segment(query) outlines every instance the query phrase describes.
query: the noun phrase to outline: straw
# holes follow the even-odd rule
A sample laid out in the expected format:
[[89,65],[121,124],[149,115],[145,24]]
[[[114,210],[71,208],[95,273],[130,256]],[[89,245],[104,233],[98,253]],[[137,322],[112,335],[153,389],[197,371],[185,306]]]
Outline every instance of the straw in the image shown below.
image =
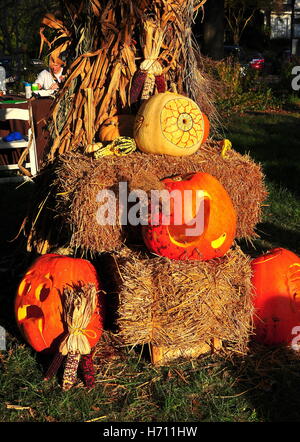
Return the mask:
[[[39,213],[39,222],[32,226],[34,234],[29,237],[29,247],[34,248],[40,239],[44,238],[55,220],[57,236],[54,231],[51,238],[52,246],[64,246],[59,242],[67,241],[70,248],[81,249],[83,253],[89,252],[94,253],[110,252],[120,249],[124,243],[142,243],[139,226],[121,225],[119,220],[118,202],[119,182],[127,183],[128,191],[140,189],[148,193],[152,190],[163,189],[161,178],[177,175],[184,175],[195,172],[206,172],[216,177],[227,191],[231,198],[237,214],[237,229],[236,238],[245,238],[250,240],[258,236],[255,230],[256,225],[261,221],[262,213],[262,205],[267,196],[263,175],[260,165],[255,163],[248,155],[242,155],[231,149],[227,152],[225,157],[221,155],[222,149],[220,144],[210,140],[194,155],[187,157],[175,157],[147,154],[136,152],[121,157],[115,156],[108,156],[94,160],[79,153],[70,153],[62,156],[53,168],[52,203],[52,212],[45,208],[45,215]],[[97,200],[98,191],[105,190],[114,191],[116,198],[116,223],[112,225],[100,225],[97,221],[97,212],[100,206]],[[62,236],[61,231],[68,232],[68,237]],[[31,216],[35,214],[34,209]]]
[[113,255],[109,262],[110,268],[116,284],[119,303],[117,311],[118,336],[124,344],[133,346],[150,343],[154,346],[185,350],[190,350],[215,340],[221,341],[228,352],[247,352],[249,337],[252,332],[252,322],[253,306],[251,300],[251,272],[250,259],[237,247],[230,250],[224,257],[204,262],[189,261],[189,262],[172,261],[166,258],[156,257],[149,258],[142,253],[127,249]]

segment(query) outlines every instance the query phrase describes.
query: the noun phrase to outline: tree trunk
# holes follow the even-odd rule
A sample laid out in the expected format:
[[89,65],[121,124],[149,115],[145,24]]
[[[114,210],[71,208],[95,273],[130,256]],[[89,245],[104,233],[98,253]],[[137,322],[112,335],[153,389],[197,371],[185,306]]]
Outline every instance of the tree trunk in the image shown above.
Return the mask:
[[10,35],[11,35],[8,24],[8,18],[7,11],[4,7],[1,12],[1,22],[0,27],[1,33],[3,37],[3,53],[6,54],[6,53],[11,54],[12,52],[12,48]]
[[240,34],[239,29],[236,29],[233,33],[233,41],[234,45],[239,45],[240,39]]
[[205,15],[203,25],[203,53],[208,56],[216,60],[222,59],[224,54],[224,0],[208,0],[205,6]]
[[265,11],[265,33],[266,35],[267,33],[268,39],[270,39],[271,33],[271,9],[269,8],[268,7]]

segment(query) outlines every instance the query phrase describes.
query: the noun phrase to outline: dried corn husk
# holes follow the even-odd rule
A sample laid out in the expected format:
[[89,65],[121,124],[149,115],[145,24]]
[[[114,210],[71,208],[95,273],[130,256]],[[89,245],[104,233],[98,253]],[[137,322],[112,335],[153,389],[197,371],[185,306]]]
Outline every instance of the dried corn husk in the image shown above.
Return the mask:
[[91,350],[87,335],[94,332],[86,329],[95,310],[97,299],[97,292],[94,285],[88,285],[85,289],[77,288],[66,288],[64,291],[64,301],[63,308],[65,321],[68,327],[68,334],[64,339],[60,345],[59,350],[64,356],[70,353],[77,354],[89,354]]
[[146,20],[144,23],[144,31],[142,35],[142,47],[144,58],[140,66],[140,70],[148,73],[154,75],[161,75],[163,70],[161,65],[158,60],[163,42],[166,30],[161,28],[160,23],[152,20]]
[[87,330],[86,328],[90,321],[92,315],[95,310],[97,301],[97,292],[94,284],[90,284],[84,287],[65,288],[64,293],[64,297],[63,310],[64,318],[68,328],[68,333],[60,345],[59,352],[66,357],[62,386],[63,390],[67,390],[71,388],[76,381],[77,377],[77,372],[81,356],[90,354],[91,350],[87,335],[94,333],[93,330]]

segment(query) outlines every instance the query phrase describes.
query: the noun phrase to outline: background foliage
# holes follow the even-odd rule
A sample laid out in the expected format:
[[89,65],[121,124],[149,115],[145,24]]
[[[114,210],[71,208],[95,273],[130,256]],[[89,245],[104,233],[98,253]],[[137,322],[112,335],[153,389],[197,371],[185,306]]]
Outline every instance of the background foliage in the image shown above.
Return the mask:
[[10,55],[24,53],[29,55],[33,58],[37,58],[40,44],[39,39],[39,33],[40,19],[45,12],[57,8],[57,2],[52,0],[45,0],[42,2],[39,0],[0,0],[0,54],[5,55]]

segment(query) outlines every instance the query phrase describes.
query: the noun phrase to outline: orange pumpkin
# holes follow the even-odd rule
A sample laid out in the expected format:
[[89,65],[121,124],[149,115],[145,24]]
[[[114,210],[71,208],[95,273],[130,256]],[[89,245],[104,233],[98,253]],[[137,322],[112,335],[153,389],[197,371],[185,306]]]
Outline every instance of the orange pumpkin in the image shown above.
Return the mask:
[[[230,197],[220,182],[210,174],[201,172],[182,177],[175,177],[162,180],[170,195],[177,195],[170,199],[170,213],[165,215],[164,210],[158,211],[159,204],[152,205],[147,225],[142,227],[143,239],[148,249],[155,254],[178,260],[206,260],[222,256],[228,251],[234,240],[236,229],[236,213]],[[159,211],[158,219],[152,215]]]
[[110,142],[121,136],[124,136],[133,138],[133,128],[135,119],[135,115],[129,115],[123,114],[125,115],[116,115],[105,120],[102,124],[99,130],[98,135],[99,141],[104,142]]
[[269,345],[284,344],[290,344],[296,336],[294,327],[300,326],[300,258],[292,252],[283,248],[276,248],[253,260],[251,264],[252,268],[253,300],[255,311],[254,319],[255,331],[255,338],[258,342]]
[[202,111],[203,125],[204,129],[202,143],[203,144],[205,143],[209,135],[210,131],[210,123],[208,117]]
[[[22,333],[29,344],[37,351],[55,351],[60,339],[65,332],[67,327],[63,320],[63,310],[62,297],[65,288],[80,286],[91,284],[95,285],[97,291],[100,290],[100,285],[95,268],[88,260],[73,258],[56,254],[46,254],[38,258],[29,269],[24,276],[19,286],[15,300],[15,314],[17,323]],[[102,333],[103,325],[102,315],[99,298],[97,306],[86,329],[87,331],[86,335],[91,347],[97,343]]]

